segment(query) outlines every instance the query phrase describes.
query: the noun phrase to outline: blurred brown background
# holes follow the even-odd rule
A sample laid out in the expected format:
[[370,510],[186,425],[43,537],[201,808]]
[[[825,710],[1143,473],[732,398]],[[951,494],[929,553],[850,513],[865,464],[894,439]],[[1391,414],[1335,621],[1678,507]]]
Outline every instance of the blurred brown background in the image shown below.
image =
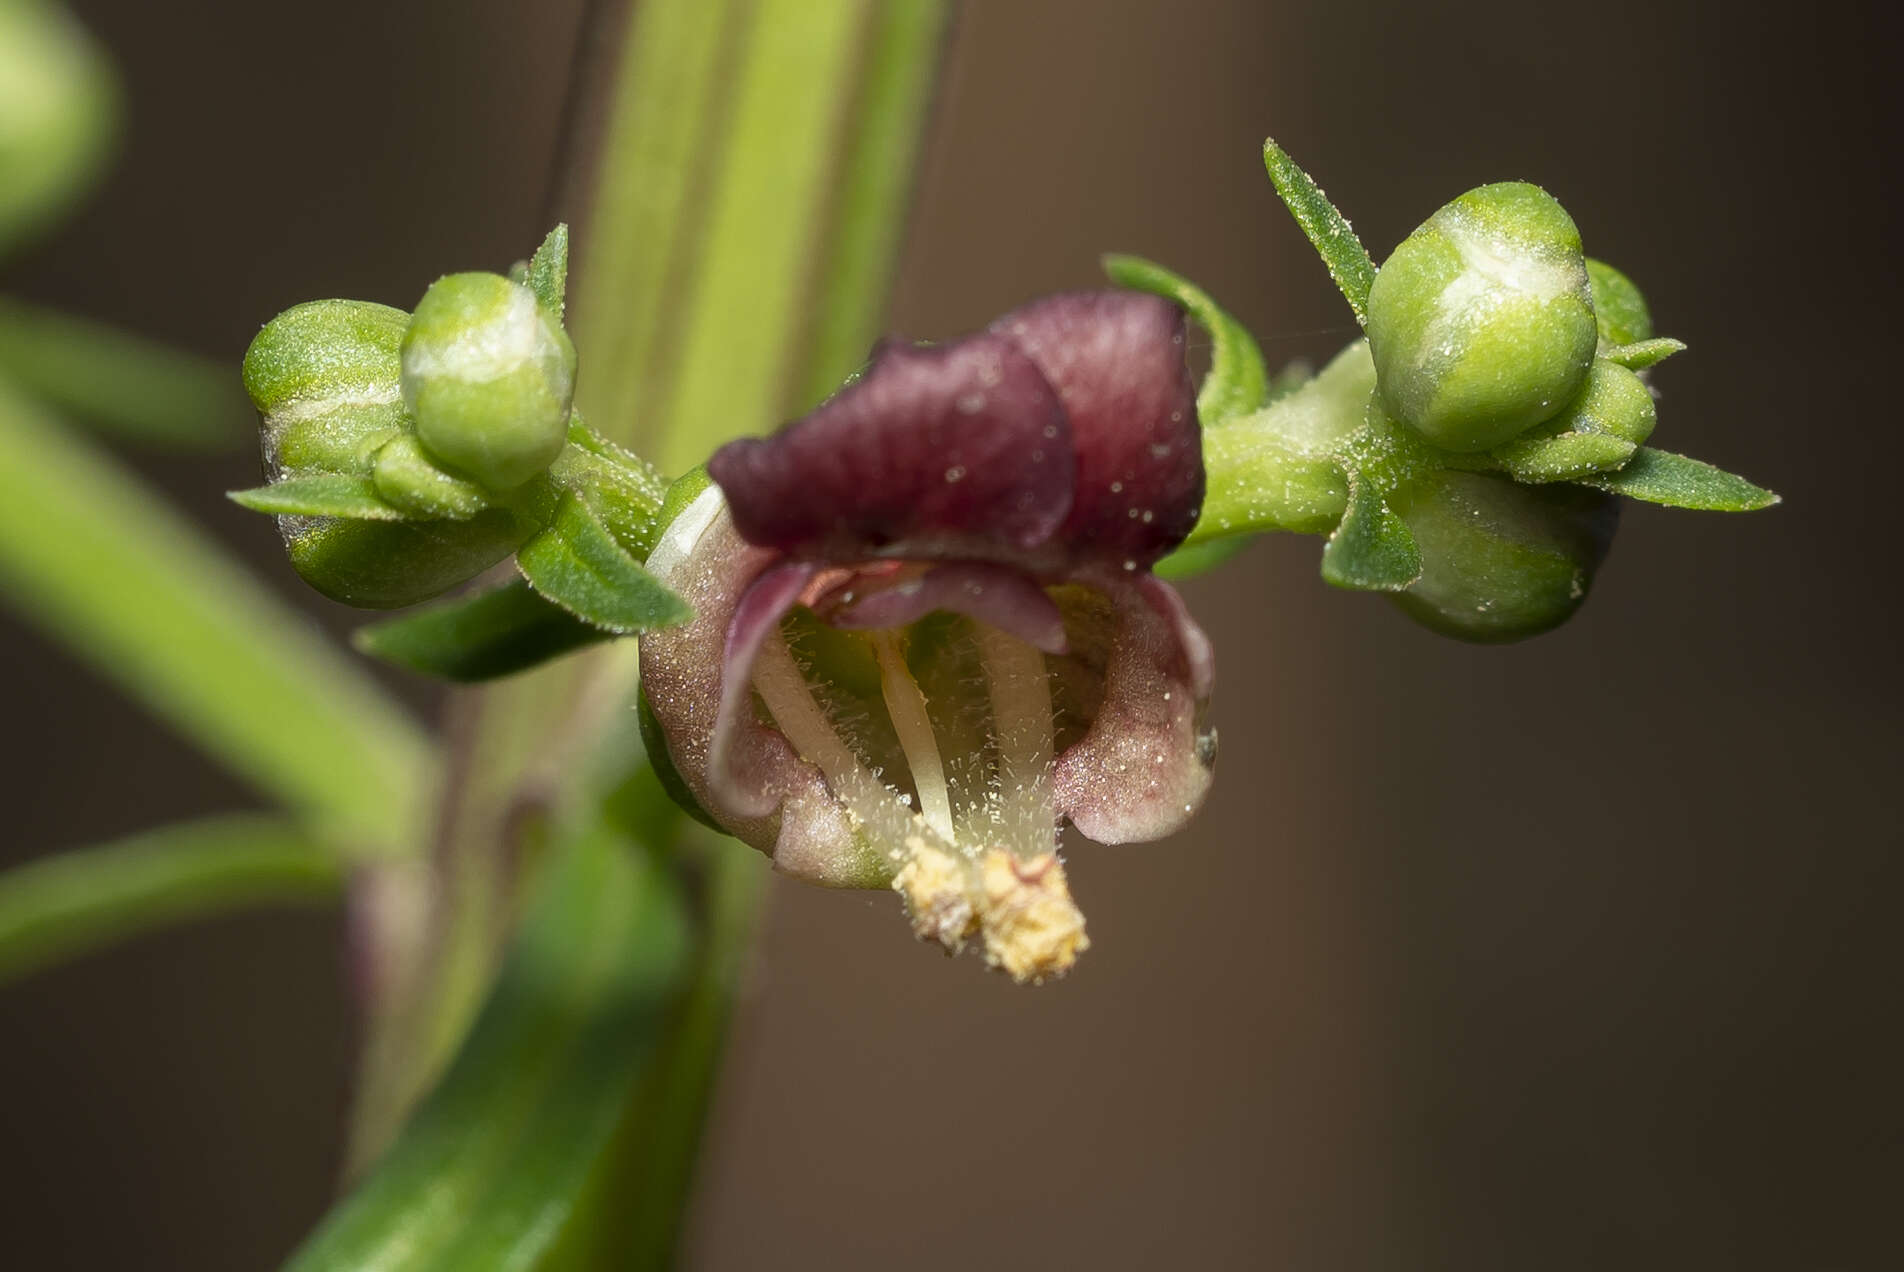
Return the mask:
[[[1100,250],[1144,252],[1203,282],[1253,326],[1273,358],[1325,356],[1351,336],[1346,309],[1267,185],[1257,147],[1273,131],[1346,208],[1378,257],[1442,200],[1485,179],[1535,179],[1568,204],[1590,248],[1641,280],[1663,329],[1694,348],[1662,370],[1662,441],[1778,487],[1786,506],[1741,519],[1633,508],[1591,605],[1564,631],[1506,650],[1457,646],[1414,627],[1378,600],[1324,589],[1314,539],[1271,540],[1187,590],[1219,648],[1223,780],[1195,828],[1168,845],[1078,851],[1072,873],[1096,946],[1071,981],[1030,993],[910,942],[891,898],[778,886],[724,1078],[686,1255],[692,1269],[796,1268],[1859,1269],[1899,1266],[1904,1133],[1898,1098],[1899,690],[1887,580],[1900,452],[1894,405],[1893,92],[1874,4],[1423,5],[1191,0],[973,0],[957,29],[892,318],[912,335],[954,334],[1037,292],[1093,283]],[[296,300],[339,294],[408,305],[440,271],[507,264],[541,233],[580,2],[261,5],[225,0],[93,0],[73,6],[118,56],[134,107],[122,161],[102,194],[0,285],[234,359],[263,319]],[[282,1257],[327,1204],[351,1045],[333,914],[240,917],[140,941],[0,995],[0,1260],[21,1268],[260,1269]],[[251,798],[47,643],[0,615],[8,860]],[[354,617],[299,587],[265,526],[220,498],[256,476],[248,456],[136,462],[314,618],[342,632]]]

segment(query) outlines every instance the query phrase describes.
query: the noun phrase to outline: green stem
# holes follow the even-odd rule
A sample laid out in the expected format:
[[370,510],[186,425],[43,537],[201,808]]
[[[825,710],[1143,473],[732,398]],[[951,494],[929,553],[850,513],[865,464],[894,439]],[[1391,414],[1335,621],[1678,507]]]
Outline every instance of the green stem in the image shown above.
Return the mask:
[[[945,11],[941,0],[747,0],[644,0],[627,37],[591,214],[579,221],[573,330],[583,357],[577,407],[604,436],[636,445],[674,472],[695,465],[729,436],[770,430],[806,386],[851,369],[840,350],[870,343],[903,207],[908,167]],[[558,820],[585,816],[600,764],[630,713],[633,642],[621,642],[459,697],[450,786],[437,837],[433,932],[418,975],[373,1017],[364,1078],[366,1092],[415,1091],[438,1069],[475,1008],[471,988],[487,981],[524,874],[519,831],[525,810],[545,809]],[[671,1027],[660,1052],[627,1072],[617,1145],[602,1162],[595,1224],[564,1233],[564,1250],[602,1245],[620,1263],[657,1267],[671,1249],[765,863],[735,844],[695,847],[698,833],[681,830],[650,846],[694,878],[695,957],[677,982]],[[360,1106],[355,1153],[367,1161],[387,1138],[392,1101]],[[825,368],[803,366],[809,295],[825,297],[824,337],[813,342]],[[890,113],[875,126],[846,128],[854,101]]]
[[154,929],[243,906],[271,903],[331,903],[342,893],[343,864],[335,853],[288,820],[264,815],[230,815],[150,831],[101,846],[59,852],[0,874],[0,985],[53,963],[96,950]]

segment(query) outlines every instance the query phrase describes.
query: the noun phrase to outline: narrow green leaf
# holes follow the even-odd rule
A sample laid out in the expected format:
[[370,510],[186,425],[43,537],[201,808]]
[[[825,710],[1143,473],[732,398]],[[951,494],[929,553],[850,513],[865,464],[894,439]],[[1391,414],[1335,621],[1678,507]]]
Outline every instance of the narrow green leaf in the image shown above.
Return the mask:
[[539,593],[584,621],[611,632],[626,634],[684,623],[693,615],[686,602],[658,582],[619,544],[585,502],[572,492],[563,494],[550,527],[525,544],[516,557],[523,575]]
[[1685,351],[1687,346],[1684,342],[1671,338],[1661,337],[1624,344],[1607,346],[1599,355],[1628,369],[1636,371],[1646,369],[1677,353]]
[[1212,363],[1199,390],[1197,404],[1199,420],[1206,428],[1261,408],[1269,399],[1269,378],[1260,349],[1249,331],[1213,301],[1201,288],[1164,267],[1135,256],[1114,254],[1103,257],[1105,273],[1118,285],[1175,300],[1211,335]]
[[238,378],[236,366],[176,350],[110,326],[0,297],[0,374],[25,393],[109,435],[139,444],[197,450],[233,448],[243,441],[253,415]]
[[433,763],[429,742],[362,672],[223,555],[217,547],[112,462],[0,386],[0,593],[21,616],[75,649],[96,668],[235,771],[347,842],[402,844],[420,813]]
[[513,674],[610,637],[610,632],[584,622],[533,591],[526,582],[518,581],[359,629],[353,641],[362,652],[420,673],[463,683],[479,682]]
[[246,490],[229,492],[227,497],[249,510],[272,515],[313,516],[364,520],[397,521],[412,519],[404,511],[386,502],[369,479],[339,474],[319,474],[289,479]]
[[1322,559],[1322,578],[1333,586],[1355,590],[1402,591],[1421,576],[1422,560],[1413,535],[1384,499],[1364,482],[1351,481],[1347,508],[1338,527],[1327,542]]
[[1368,299],[1377,268],[1346,219],[1311,178],[1271,138],[1264,143],[1264,162],[1277,192],[1319,254],[1332,277],[1350,305],[1359,324],[1366,325]]
[[1628,464],[1616,471],[1582,479],[1582,484],[1643,501],[1693,510],[1742,512],[1766,509],[1779,503],[1781,497],[1738,476],[1692,458],[1643,446]]
[[554,313],[559,320],[564,316],[569,248],[569,233],[567,223],[559,223],[551,230],[529,262],[524,280],[544,308]]
[[1533,484],[1576,479],[1586,475],[1618,467],[1635,454],[1637,447],[1633,442],[1610,434],[1587,432],[1565,432],[1555,435],[1517,440],[1495,449],[1493,455],[1517,481]]
[[566,844],[551,862],[480,1016],[446,1074],[362,1184],[331,1214],[287,1265],[288,1272],[481,1272],[533,1268],[566,1236],[594,1169],[663,1037],[686,959],[688,927],[675,883],[638,848],[599,830]]
[[340,896],[344,862],[291,821],[264,815],[229,815],[149,831],[105,845],[59,852],[0,874],[0,984],[160,927],[240,907],[263,904],[329,902]]

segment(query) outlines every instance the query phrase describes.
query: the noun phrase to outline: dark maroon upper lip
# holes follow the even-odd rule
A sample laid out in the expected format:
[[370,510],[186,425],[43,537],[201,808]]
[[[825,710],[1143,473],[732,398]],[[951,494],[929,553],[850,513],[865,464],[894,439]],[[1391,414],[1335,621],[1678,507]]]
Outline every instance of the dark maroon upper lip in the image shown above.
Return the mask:
[[1109,291],[1057,295],[1012,311],[979,333],[936,347],[885,341],[860,379],[770,438],[730,442],[708,463],[744,540],[802,560],[844,564],[880,558],[998,562],[1051,578],[1102,562],[1127,571],[1147,567],[1183,540],[1194,526],[1204,493],[1195,396],[1184,357],[1184,314],[1170,302],[1140,293]]

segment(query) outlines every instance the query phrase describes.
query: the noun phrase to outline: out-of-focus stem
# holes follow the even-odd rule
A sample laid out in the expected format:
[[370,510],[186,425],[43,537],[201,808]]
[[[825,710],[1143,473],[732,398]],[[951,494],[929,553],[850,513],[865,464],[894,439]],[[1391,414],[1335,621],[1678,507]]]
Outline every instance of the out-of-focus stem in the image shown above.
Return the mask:
[[[628,29],[608,107],[592,209],[578,220],[573,329],[583,362],[577,405],[593,427],[680,472],[730,436],[771,429],[804,387],[852,369],[842,350],[870,344],[897,234],[944,15],[943,0],[643,0]],[[580,780],[615,717],[600,710],[604,693],[626,703],[632,642],[622,642],[460,697],[450,784],[437,839],[429,942],[414,976],[372,1015],[365,1053],[364,1089],[384,1094],[361,1109],[352,1151],[358,1163],[373,1156],[465,1030],[500,949],[526,864],[521,832],[542,810],[558,818],[595,789]],[[670,854],[697,883],[697,955],[683,980],[674,1031],[655,1061],[630,1077],[630,1107],[610,1156],[638,1187],[619,1187],[618,1262],[658,1266],[671,1247],[764,865],[748,851],[682,830]],[[820,339],[808,336],[810,297],[823,297]]]

